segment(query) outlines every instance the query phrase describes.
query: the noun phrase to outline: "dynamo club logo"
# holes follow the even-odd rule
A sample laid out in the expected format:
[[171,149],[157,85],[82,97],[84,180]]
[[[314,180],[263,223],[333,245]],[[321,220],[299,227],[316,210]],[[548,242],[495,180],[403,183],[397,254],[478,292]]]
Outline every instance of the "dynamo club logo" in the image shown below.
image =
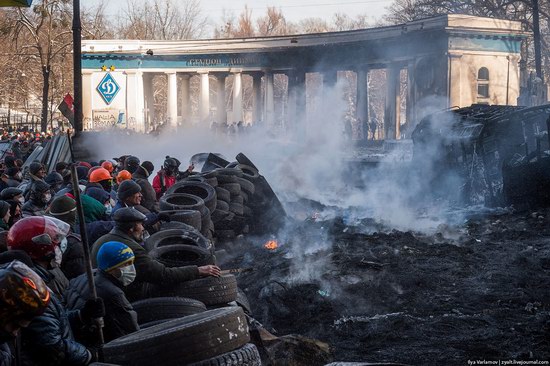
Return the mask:
[[101,81],[97,87],[99,93],[107,104],[109,105],[115,97],[120,90],[120,87],[110,73],[107,73]]

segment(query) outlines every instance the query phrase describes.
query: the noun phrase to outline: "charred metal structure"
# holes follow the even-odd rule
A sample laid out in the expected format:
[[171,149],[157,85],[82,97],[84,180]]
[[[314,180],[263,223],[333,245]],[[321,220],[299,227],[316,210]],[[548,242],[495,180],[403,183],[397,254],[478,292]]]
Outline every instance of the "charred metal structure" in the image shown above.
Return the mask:
[[462,178],[461,191],[463,200],[467,203],[482,203],[492,206],[514,205],[518,208],[530,208],[550,205],[550,138],[548,133],[550,122],[550,105],[531,107],[473,105],[469,107],[443,112],[425,117],[413,131],[414,151],[415,159],[422,159],[428,156],[439,156],[435,161],[435,169],[439,172],[439,176],[448,176],[451,171]]
[[[463,107],[476,103],[496,105],[515,105],[520,91],[519,63],[521,42],[526,36],[519,22],[462,15],[444,15],[399,25],[343,32],[254,38],[181,41],[88,40],[82,42],[83,94],[84,129],[99,129],[115,125],[146,132],[151,130],[157,122],[154,115],[153,78],[160,75],[167,77],[167,122],[174,127],[190,122],[207,123],[214,121],[222,124],[240,121],[259,122],[270,126],[283,120],[288,128],[303,132],[308,107],[306,97],[306,73],[321,73],[324,87],[330,88],[337,84],[340,71],[353,71],[357,74],[356,117],[358,121],[370,121],[368,77],[371,70],[386,69],[386,101],[383,130],[378,136],[388,139],[400,138],[402,125],[414,126],[425,106],[438,108]],[[285,115],[276,115],[274,95],[274,74],[285,74],[288,82]],[[252,77],[253,111],[243,111],[243,77]],[[192,114],[190,81],[192,77],[200,78],[198,113]],[[405,69],[407,78],[406,111],[401,110],[401,94]],[[226,81],[232,77],[233,85],[230,97],[226,96]],[[321,104],[330,105],[331,100],[323,100]]]

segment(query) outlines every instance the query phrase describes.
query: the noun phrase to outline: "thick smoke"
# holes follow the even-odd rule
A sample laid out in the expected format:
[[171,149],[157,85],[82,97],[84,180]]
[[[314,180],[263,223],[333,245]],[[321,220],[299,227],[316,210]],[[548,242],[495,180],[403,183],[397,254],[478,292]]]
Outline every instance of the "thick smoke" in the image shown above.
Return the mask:
[[[447,223],[447,217],[458,218],[447,214],[457,186],[456,177],[442,179],[438,176],[436,167],[442,154],[441,146],[435,145],[424,151],[422,158],[413,163],[400,161],[395,157],[399,152],[390,153],[379,166],[358,170],[347,163],[354,151],[344,132],[343,117],[348,105],[343,96],[343,84],[337,83],[334,88],[323,92],[324,102],[309,116],[307,121],[293,121],[295,126],[306,125],[306,135],[299,138],[292,136],[281,138],[269,138],[272,126],[258,125],[237,136],[216,135],[205,126],[189,126],[181,129],[178,133],[166,132],[158,136],[111,134],[100,134],[87,140],[88,148],[98,153],[99,157],[106,159],[127,154],[137,155],[142,161],[151,160],[158,171],[166,155],[177,157],[185,165],[193,154],[204,152],[219,152],[231,161],[239,152],[243,152],[254,162],[281,199],[290,215],[302,220],[315,214],[318,220],[327,220],[341,215],[348,224],[356,224],[365,219],[372,219],[387,231],[396,230],[434,233],[441,224]],[[289,282],[307,282],[320,279],[330,266],[326,257],[321,259],[315,254],[330,250],[334,239],[324,230],[309,236],[306,243],[291,237],[292,231],[287,228],[279,233],[274,233],[281,243],[296,244],[286,248],[288,257],[292,262]],[[433,201],[431,193],[436,187],[439,192],[449,191],[447,197],[452,199]],[[316,204],[299,211],[295,211],[292,202],[312,202]],[[441,130],[449,127],[451,121],[440,120],[434,122]],[[441,101],[435,100],[433,106],[440,105]],[[427,107],[424,111],[436,111]],[[328,282],[323,287],[332,287]]]

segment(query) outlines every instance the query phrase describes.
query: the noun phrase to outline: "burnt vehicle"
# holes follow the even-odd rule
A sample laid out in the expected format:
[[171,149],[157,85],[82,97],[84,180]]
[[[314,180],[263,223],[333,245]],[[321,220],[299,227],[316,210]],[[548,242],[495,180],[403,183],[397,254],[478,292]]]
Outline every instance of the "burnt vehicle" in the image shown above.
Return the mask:
[[550,166],[550,146],[548,132],[550,105],[532,107],[473,105],[469,107],[435,113],[422,119],[412,134],[414,145],[414,161],[432,158],[436,179],[451,175],[459,177],[456,189],[460,190],[461,204],[483,204],[489,206],[502,206],[513,205],[518,209],[550,205],[550,195],[547,188],[550,188],[550,175],[547,171]]

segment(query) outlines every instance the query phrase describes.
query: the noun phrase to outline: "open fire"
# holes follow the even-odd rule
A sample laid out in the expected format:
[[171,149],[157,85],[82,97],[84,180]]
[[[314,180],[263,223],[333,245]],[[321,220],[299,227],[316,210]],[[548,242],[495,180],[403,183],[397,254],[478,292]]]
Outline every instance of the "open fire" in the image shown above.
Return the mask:
[[268,249],[269,250],[276,250],[279,246],[278,242],[275,240],[269,240],[264,244],[264,248]]

